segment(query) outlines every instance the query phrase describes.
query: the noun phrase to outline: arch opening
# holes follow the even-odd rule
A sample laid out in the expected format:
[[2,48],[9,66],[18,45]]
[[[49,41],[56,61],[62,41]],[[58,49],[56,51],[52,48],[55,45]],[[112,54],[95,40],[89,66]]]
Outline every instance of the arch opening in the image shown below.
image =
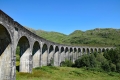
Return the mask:
[[85,52],[85,48],[83,48],[83,52],[82,50],[83,54],[85,54],[86,50]]
[[10,35],[5,27],[0,24],[0,57],[5,50],[11,43],[11,40]]
[[48,52],[48,48],[46,44],[44,44],[42,48],[42,54],[41,58],[42,56],[41,61],[42,61],[41,64],[43,66],[47,66],[47,62]]
[[41,66],[40,65],[40,46],[38,41],[35,41],[34,45],[33,46],[32,54],[33,58],[33,68]]
[[81,50],[82,49],[78,48],[78,59],[81,55]]
[[65,60],[69,60],[69,51],[67,46],[65,49]]
[[10,65],[11,61],[11,57],[10,57],[12,54],[12,44],[11,46],[12,42],[11,37],[9,32],[1,23],[0,25],[0,79],[5,80],[6,80],[5,76],[7,75],[8,77],[12,76],[10,75],[11,71],[10,73],[11,69],[11,63]]
[[29,42],[26,36],[22,36],[19,40],[16,48],[16,70],[22,72],[31,72],[32,70],[30,67],[30,66],[32,63],[31,64],[32,58],[32,57],[30,53],[30,47]]
[[98,52],[99,53],[101,53],[101,49],[99,47]]
[[53,54],[54,56],[54,50],[52,45],[50,45],[49,50],[48,62],[48,66],[49,64],[50,66],[54,64],[53,60],[54,60],[53,56],[54,58]]
[[105,52],[105,49],[103,47],[102,52]]
[[92,47],[90,50],[90,54],[92,54],[94,52]]
[[95,48],[94,52],[97,52],[97,49]]
[[74,49],[70,48],[70,59],[73,63],[73,50]]
[[61,47],[60,51],[59,64],[61,67],[61,62],[63,62],[65,60],[64,55],[65,54],[64,49],[65,48]]
[[78,49],[74,48],[73,59],[73,63],[77,58],[77,50]]
[[88,47],[87,50],[87,54],[89,54],[90,53]]
[[59,57],[58,59],[59,53],[59,49],[57,45],[55,48],[54,61],[54,66],[59,66]]

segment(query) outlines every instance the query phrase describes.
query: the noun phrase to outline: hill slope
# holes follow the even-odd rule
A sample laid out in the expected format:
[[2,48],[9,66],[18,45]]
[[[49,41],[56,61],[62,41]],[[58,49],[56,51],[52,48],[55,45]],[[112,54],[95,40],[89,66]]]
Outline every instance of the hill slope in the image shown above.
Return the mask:
[[64,44],[75,45],[82,46],[80,45],[85,46],[116,46],[120,45],[120,29],[116,29],[108,28],[103,29],[97,28],[93,30],[89,30],[84,32],[80,30],[77,30],[72,33],[68,35],[62,34],[63,33],[53,32],[49,32],[41,30],[35,30],[27,28],[30,30],[39,36],[40,36],[46,39],[54,42]]

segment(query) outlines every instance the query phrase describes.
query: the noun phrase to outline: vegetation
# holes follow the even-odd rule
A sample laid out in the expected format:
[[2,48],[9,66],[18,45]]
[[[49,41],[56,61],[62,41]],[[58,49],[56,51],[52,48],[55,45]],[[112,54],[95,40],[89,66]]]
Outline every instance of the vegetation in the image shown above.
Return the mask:
[[72,67],[73,65],[73,63],[69,60],[65,59],[67,60],[61,62],[60,66],[65,67]]
[[119,73],[109,72],[110,73],[95,71],[89,70],[85,68],[79,68],[63,67],[57,67],[47,66],[45,67],[41,67],[33,69],[33,72],[31,73],[23,73],[17,72],[17,76],[16,80],[120,80],[120,76]]
[[97,28],[93,30],[83,31],[77,30],[72,33],[68,35],[62,34],[63,33],[53,32],[49,32],[41,30],[35,30],[27,28],[30,30],[34,33],[41,37],[45,38],[46,39],[57,43],[71,45],[75,45],[80,46],[78,45],[82,46],[80,45],[85,46],[116,46],[120,45],[120,29],[116,29],[108,28],[103,29]]
[[106,50],[103,54],[99,54],[95,52],[95,53],[88,55],[84,55],[80,58],[76,60],[74,66],[80,68],[81,67],[85,67],[89,69],[96,69],[100,71],[104,71],[111,72],[109,71],[113,72],[117,72],[120,73],[120,48],[115,48],[117,49]]

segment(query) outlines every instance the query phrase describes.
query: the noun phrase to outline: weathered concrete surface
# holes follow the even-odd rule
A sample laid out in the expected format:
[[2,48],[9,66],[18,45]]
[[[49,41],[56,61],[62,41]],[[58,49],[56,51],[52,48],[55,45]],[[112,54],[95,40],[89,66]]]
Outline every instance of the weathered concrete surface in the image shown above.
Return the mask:
[[59,66],[59,60],[58,62],[59,58],[58,55],[59,57],[59,50],[58,46],[55,47],[54,60],[54,66]]
[[66,59],[70,60],[74,62],[78,57],[78,56],[82,56],[82,55],[91,53],[96,51],[100,53],[106,50],[106,49],[110,49],[114,47],[94,47],[76,46],[70,46],[59,44],[52,42],[46,40],[36,35],[25,28],[17,22],[15,21],[6,14],[0,10],[0,80],[15,80],[16,78],[16,50],[19,45],[20,49],[20,54],[19,52],[20,60],[20,72],[25,72],[30,73],[32,72],[32,68],[46,66],[50,64],[52,58],[54,62],[53,63],[54,66],[60,66],[60,63]]
[[42,48],[42,52],[41,59],[41,65],[43,66],[47,66],[48,62],[47,64],[48,58],[47,60],[48,56],[47,58],[48,54],[48,48],[46,44],[44,44]]
[[33,59],[33,68],[39,67],[40,65],[40,55],[41,55],[40,51],[41,53],[39,43],[36,41],[34,44],[32,53]]
[[49,49],[48,58],[48,65],[53,65],[55,63],[53,61],[54,57],[55,49],[54,51],[54,46],[50,45]]

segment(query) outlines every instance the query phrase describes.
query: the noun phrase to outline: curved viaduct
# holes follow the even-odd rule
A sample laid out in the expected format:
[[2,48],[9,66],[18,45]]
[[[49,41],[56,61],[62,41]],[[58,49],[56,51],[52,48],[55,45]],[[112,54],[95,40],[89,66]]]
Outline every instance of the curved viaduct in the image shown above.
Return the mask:
[[16,50],[18,45],[20,49],[20,64],[19,71],[22,72],[26,72],[30,73],[32,72],[32,68],[43,66],[46,66],[50,64],[52,59],[53,61],[53,65],[56,66],[60,66],[60,63],[66,59],[70,60],[74,62],[78,57],[84,54],[89,54],[96,51],[100,53],[106,50],[106,49],[110,49],[114,47],[94,47],[76,46],[69,46],[55,43],[44,39],[31,32],[25,28],[2,11],[0,9],[0,80],[15,80],[16,72]]

